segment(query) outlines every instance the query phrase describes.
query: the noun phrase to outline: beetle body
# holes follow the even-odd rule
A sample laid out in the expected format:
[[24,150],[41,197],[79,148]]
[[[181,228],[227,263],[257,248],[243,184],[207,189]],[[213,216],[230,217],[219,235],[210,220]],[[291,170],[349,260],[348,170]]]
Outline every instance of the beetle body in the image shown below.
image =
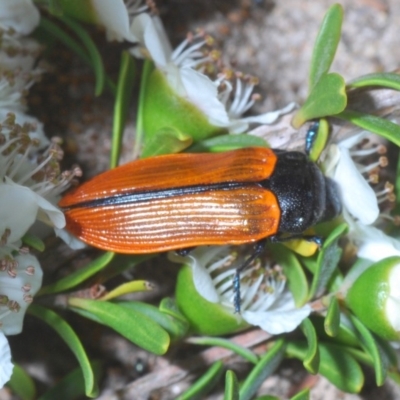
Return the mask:
[[341,207],[336,187],[303,153],[282,151],[263,148],[246,148],[218,154],[173,154],[138,160],[103,173],[65,195],[59,204],[64,210],[69,231],[85,242],[99,248],[122,253],[139,254],[181,249],[202,245],[242,244],[256,242],[265,238],[283,235],[299,235],[308,228],[321,221],[332,218],[340,213]]

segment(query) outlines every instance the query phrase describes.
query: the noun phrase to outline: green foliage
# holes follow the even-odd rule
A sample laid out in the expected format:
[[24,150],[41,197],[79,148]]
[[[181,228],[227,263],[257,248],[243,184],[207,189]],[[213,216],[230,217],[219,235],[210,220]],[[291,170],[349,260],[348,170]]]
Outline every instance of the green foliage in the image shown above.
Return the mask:
[[78,298],[70,298],[69,303],[70,309],[96,322],[110,327],[132,342],[145,349],[155,354],[161,355],[167,351],[170,342],[170,338],[166,330],[164,329],[153,320],[139,311],[106,301],[100,301]]
[[13,370],[12,374],[11,379],[7,384],[13,392],[15,394],[22,400],[32,400],[36,399],[36,389],[35,384],[33,380],[23,368],[17,364],[15,364]]

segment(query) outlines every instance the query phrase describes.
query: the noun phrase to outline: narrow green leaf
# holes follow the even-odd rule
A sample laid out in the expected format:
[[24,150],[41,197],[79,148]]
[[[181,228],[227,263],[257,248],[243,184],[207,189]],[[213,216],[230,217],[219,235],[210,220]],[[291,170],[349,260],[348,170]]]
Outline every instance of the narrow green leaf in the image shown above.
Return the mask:
[[145,59],[140,80],[140,90],[139,94],[137,114],[136,125],[136,133],[134,146],[133,153],[133,158],[135,159],[139,157],[143,143],[144,131],[144,122],[143,118],[144,112],[143,113],[147,87],[151,73],[154,69],[154,65],[152,61]]
[[36,399],[36,388],[33,380],[27,373],[24,369],[17,364],[14,364],[13,371],[11,378],[9,382],[7,382],[7,386],[10,387],[14,394],[18,396],[22,400],[32,400]]
[[224,369],[224,365],[222,361],[217,361],[208,369],[204,375],[195,382],[192,385],[187,391],[179,396],[176,400],[182,400],[203,399],[218,382],[223,373]]
[[248,361],[256,365],[259,359],[256,354],[255,354],[250,350],[244,347],[234,343],[230,340],[216,337],[209,337],[204,336],[200,337],[194,337],[187,339],[187,342],[199,345],[214,346],[225,348],[230,350],[239,355]]
[[[87,53],[86,49],[80,43],[51,21],[43,16],[43,13],[40,18],[39,29],[45,33],[43,36],[44,40],[52,39],[52,40],[56,39],[62,43],[67,47],[77,54],[83,61],[89,65],[94,68],[94,66],[91,57]],[[115,93],[115,86],[113,82],[105,75],[105,82],[107,86],[111,93]]]
[[319,253],[317,259],[317,269],[315,270],[309,295],[309,299],[319,296],[325,289],[328,282],[337,266],[341,256],[342,250],[338,245],[339,238],[347,231],[347,224],[342,224],[337,226],[325,240],[322,249]]
[[340,323],[338,333],[334,338],[326,333],[325,328],[325,319],[321,316],[311,316],[310,318],[316,330],[318,339],[321,341],[326,341],[333,342],[338,344],[342,344],[349,347],[359,347],[360,343],[359,341],[358,334],[354,326],[346,315],[342,313],[340,316]]
[[45,308],[36,304],[31,304],[27,312],[42,320],[55,330],[65,342],[78,360],[85,382],[85,394],[89,397],[95,397],[98,391],[97,384],[90,362],[83,346],[79,338],[70,326],[69,324],[53,311]]
[[371,357],[373,361],[373,365],[375,373],[376,381],[377,386],[382,386],[386,378],[388,366],[389,366],[389,359],[385,355],[385,353],[381,350],[378,342],[376,339],[374,334],[369,331],[369,329],[364,326],[355,316],[351,316],[351,320],[355,326],[359,333],[360,338],[363,348],[368,352]]
[[338,301],[336,297],[332,296],[328,307],[326,316],[324,321],[324,325],[326,333],[330,336],[333,337],[337,336],[339,332],[340,320],[340,309]]
[[309,400],[310,398],[310,389],[304,389],[292,397],[291,398],[290,400]]
[[400,146],[400,126],[386,119],[371,115],[355,111],[346,110],[334,116],[347,121],[361,128],[377,134],[385,138],[393,143],[398,146]]
[[239,386],[238,381],[236,375],[233,371],[229,370],[226,372],[225,379],[225,384],[224,399],[222,400],[239,400]]
[[336,115],[344,110],[347,104],[347,98],[345,82],[343,77],[336,73],[330,73],[321,76],[320,78],[313,87],[306,101],[293,117],[292,123],[293,127],[298,128],[307,121],[324,117]]
[[87,63],[91,65],[91,61],[83,46],[63,30],[50,20],[45,17],[41,15],[39,26],[42,29],[50,35],[50,37],[54,37],[74,52],[83,60]]
[[308,349],[303,360],[303,364],[307,371],[315,375],[318,372],[320,360],[318,345],[318,340],[315,329],[311,321],[307,318],[301,323],[301,328],[307,340]]
[[136,280],[132,281],[126,282],[118,286],[99,298],[99,300],[104,300],[102,301],[111,300],[128,294],[140,292],[150,291],[154,289],[154,285],[147,281],[141,280]]
[[158,355],[164,354],[168,349],[170,342],[169,334],[166,331],[150,318],[139,312],[130,308],[123,307],[117,304],[104,301],[99,301],[80,298],[69,298],[69,307],[74,311],[78,308],[86,311],[86,316],[113,329],[132,342],[146,350]]
[[396,90],[400,90],[400,75],[396,73],[371,73],[352,80],[348,85],[349,88],[355,88],[375,86],[383,87],[392,89]]
[[189,327],[189,324],[187,320],[177,319],[161,311],[156,307],[152,305],[146,303],[135,301],[122,301],[117,303],[118,304],[123,307],[137,311],[150,318],[158,324],[168,332],[174,339],[183,338],[187,332]]
[[74,33],[78,36],[85,47],[91,61],[91,65],[93,66],[94,72],[96,78],[95,93],[96,96],[100,96],[104,90],[105,82],[105,72],[103,62],[100,54],[95,44],[85,29],[77,22],[69,18],[64,15],[60,18],[62,22],[72,29]]
[[115,253],[110,252],[106,252],[101,256],[94,260],[84,267],[50,285],[46,286],[41,289],[37,295],[53,294],[65,291],[77,286],[90,277],[107,266],[109,262],[113,259]]
[[329,135],[329,125],[326,119],[323,118],[318,121],[318,128],[315,139],[312,145],[309,155],[310,160],[316,162],[319,158],[327,143]]
[[180,131],[175,128],[167,127],[160,130],[153,135],[146,143],[141,153],[141,157],[144,158],[166,154],[177,153],[182,151],[189,147],[193,142],[192,138],[188,135]]
[[196,152],[224,152],[237,149],[251,147],[269,147],[267,142],[263,138],[247,134],[238,134],[234,135],[222,135],[218,136],[208,139],[203,140],[194,144],[186,150],[191,153]]
[[118,165],[119,161],[122,138],[125,125],[130,100],[132,93],[134,80],[136,72],[136,65],[133,57],[126,51],[122,51],[121,62],[117,86],[116,98],[114,105],[112,139],[110,163],[110,168],[114,168]]
[[[81,398],[85,395],[84,384],[84,379],[81,368],[76,368],[64,377],[59,381],[49,390],[41,396],[38,400],[68,400]],[[94,373],[96,382],[99,382],[102,371],[101,363],[98,361],[91,363],[92,369]]]
[[[349,393],[357,393],[361,390],[364,383],[364,376],[360,366],[354,357],[341,346],[319,342],[320,364],[319,373],[324,376],[339,389]],[[303,360],[307,352],[307,346],[305,342],[288,342],[287,351],[288,357],[294,357]]]
[[329,70],[335,55],[341,34],[341,29],[343,17],[343,7],[339,4],[333,4],[326,13],[314,45],[311,61],[311,65],[309,77],[309,90],[310,92],[317,83]]
[[45,249],[45,245],[43,241],[38,237],[37,236],[32,234],[26,233],[21,239],[24,244],[40,252],[43,252]]
[[288,280],[288,286],[294,297],[296,306],[301,307],[307,302],[309,290],[308,281],[303,268],[294,252],[281,244],[275,244],[267,246],[272,255],[274,260],[280,265],[282,266],[284,273]]
[[119,276],[126,271],[129,271],[133,269],[137,266],[157,256],[157,254],[130,255],[125,254],[115,254],[111,261],[107,264],[105,268],[101,269],[96,276],[96,282],[100,283],[105,282],[115,277]]
[[250,400],[257,391],[266,378],[273,373],[283,359],[286,348],[286,342],[282,339],[278,339],[268,351],[262,356],[257,364],[252,370],[243,383],[240,390],[240,400]]

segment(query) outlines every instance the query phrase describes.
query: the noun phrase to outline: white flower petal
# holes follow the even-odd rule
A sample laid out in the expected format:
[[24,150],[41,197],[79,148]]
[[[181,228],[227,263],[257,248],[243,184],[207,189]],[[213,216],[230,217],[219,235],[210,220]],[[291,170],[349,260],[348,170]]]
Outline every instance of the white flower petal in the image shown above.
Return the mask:
[[154,62],[158,68],[163,69],[167,67],[172,55],[172,49],[165,31],[160,19],[155,16],[151,16],[146,13],[142,13],[134,18],[131,25],[131,31],[138,39],[143,46],[145,46]]
[[36,194],[28,188],[20,185],[4,183],[6,184],[0,184],[0,236],[4,233],[6,229],[10,229],[11,232],[7,242],[11,243],[17,241],[23,236],[34,222],[36,218],[38,210],[38,206],[36,200]]
[[0,389],[10,380],[13,370],[13,365],[11,361],[11,350],[8,341],[3,332],[0,331]]
[[107,39],[120,41],[124,39],[130,42],[137,42],[138,39],[131,31],[129,23],[129,13],[123,0],[92,0],[92,3],[98,16],[99,22],[106,30]]
[[36,199],[39,209],[38,215],[38,219],[56,228],[61,229],[65,227],[66,223],[65,217],[62,211],[44,198],[36,194]]
[[[43,273],[37,258],[30,254],[19,255],[14,258],[18,264],[15,278],[10,276],[5,272],[0,273],[0,294],[8,296],[10,301],[15,301],[21,306],[18,312],[11,312],[7,315],[1,318],[2,326],[2,331],[7,335],[14,335],[20,333],[22,330],[24,315],[33,297],[41,287]],[[0,310],[4,312],[4,305]]]
[[379,216],[379,209],[376,196],[372,188],[357,169],[351,157],[347,148],[339,146],[340,154],[340,158],[335,171],[333,179],[336,181],[340,188],[343,204],[350,214],[363,224],[368,225],[372,224]]
[[2,0],[0,3],[0,26],[14,29],[18,33],[22,35],[26,35],[32,32],[37,26],[39,24],[40,16],[38,9],[34,5],[32,0]]
[[355,242],[358,247],[357,253],[360,258],[364,258],[376,262],[392,256],[400,256],[400,241],[385,234],[380,230],[372,226],[364,226],[360,224],[354,224],[350,226],[351,230],[349,235]]
[[278,309],[264,312],[244,311],[242,313],[243,319],[250,324],[258,326],[265,331],[275,335],[290,332],[297,328],[304,319],[308,317],[312,310],[310,306],[307,305],[299,309],[293,308],[290,310],[282,310]]
[[57,237],[61,238],[71,249],[75,250],[79,250],[84,248],[88,246],[87,245],[79,239],[72,235],[64,229],[59,229],[55,228],[54,230]]
[[188,67],[182,67],[180,70],[180,74],[185,91],[187,100],[195,105],[207,116],[210,123],[214,125],[223,127],[229,125],[229,118],[225,107],[218,98],[218,89],[215,83],[205,75]]

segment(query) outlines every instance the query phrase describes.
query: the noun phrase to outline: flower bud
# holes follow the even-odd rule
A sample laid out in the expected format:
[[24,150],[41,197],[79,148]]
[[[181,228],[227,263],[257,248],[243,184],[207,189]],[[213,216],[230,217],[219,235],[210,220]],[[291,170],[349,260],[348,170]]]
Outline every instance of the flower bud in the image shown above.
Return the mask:
[[349,307],[360,320],[372,331],[387,340],[400,340],[400,257],[389,257],[373,265],[359,276],[347,293],[346,301]]

